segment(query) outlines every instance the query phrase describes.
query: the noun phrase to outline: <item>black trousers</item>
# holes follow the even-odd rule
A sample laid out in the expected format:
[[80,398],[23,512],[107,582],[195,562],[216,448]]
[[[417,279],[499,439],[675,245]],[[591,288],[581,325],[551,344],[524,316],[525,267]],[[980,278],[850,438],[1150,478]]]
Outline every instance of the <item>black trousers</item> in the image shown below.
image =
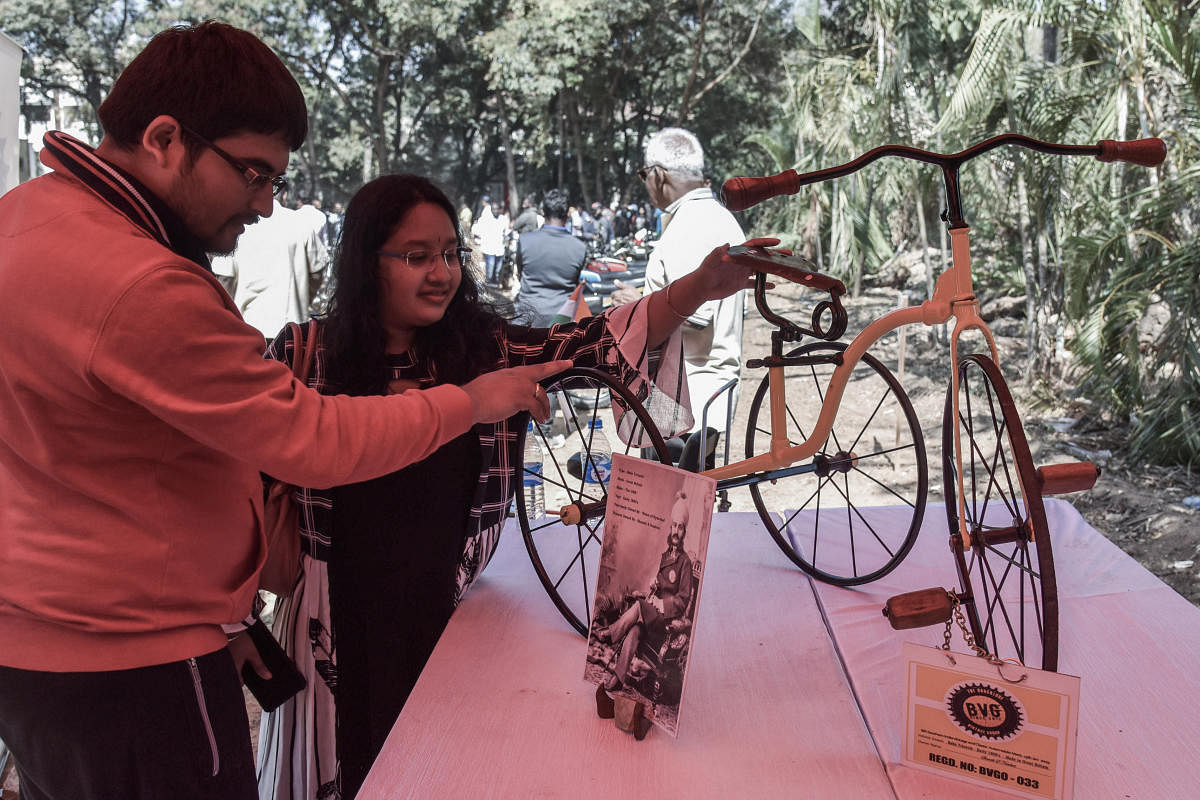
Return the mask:
[[257,800],[257,788],[242,686],[227,648],[192,659],[125,671],[54,673],[0,667],[0,739],[7,743],[16,761],[24,800]]

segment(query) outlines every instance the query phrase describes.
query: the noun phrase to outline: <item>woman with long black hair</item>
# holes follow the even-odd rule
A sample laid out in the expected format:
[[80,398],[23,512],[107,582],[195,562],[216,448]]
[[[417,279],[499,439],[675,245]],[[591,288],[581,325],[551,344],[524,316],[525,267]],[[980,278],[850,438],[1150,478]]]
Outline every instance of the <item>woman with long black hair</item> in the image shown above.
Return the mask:
[[[413,466],[371,481],[329,489],[301,488],[302,575],[294,592],[276,610],[275,634],[309,680],[306,690],[263,719],[259,759],[260,797],[276,800],[354,797],[456,605],[491,557],[516,487],[512,481],[519,437],[510,420],[477,427]],[[608,365],[643,399],[656,392],[672,398],[686,398],[676,328],[700,303],[744,289],[753,269],[718,247],[695,272],[641,301],[574,323],[539,329],[517,325],[481,296],[452,204],[441,190],[419,175],[392,175],[367,183],[348,204],[335,265],[337,285],[331,306],[308,346],[316,348],[309,384],[325,394],[370,395],[414,391],[444,383],[459,384],[498,368],[570,358],[582,366]],[[661,421],[664,433],[684,431],[692,424],[687,408],[657,401],[673,418]],[[295,344],[286,329],[273,342],[267,356],[291,363]]]

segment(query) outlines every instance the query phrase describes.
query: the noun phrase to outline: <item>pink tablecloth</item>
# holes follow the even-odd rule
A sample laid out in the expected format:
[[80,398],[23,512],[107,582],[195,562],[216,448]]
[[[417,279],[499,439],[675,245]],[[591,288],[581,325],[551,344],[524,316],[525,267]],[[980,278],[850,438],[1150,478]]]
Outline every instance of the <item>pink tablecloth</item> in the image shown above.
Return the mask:
[[[811,582],[779,553],[754,514],[716,514],[689,682],[677,741],[655,730],[641,743],[595,716],[591,686],[582,681],[586,645],[558,616],[534,576],[514,525],[506,532],[496,559],[454,616],[360,795],[363,800],[406,797],[589,798],[663,797],[698,798],[976,798],[1005,796],[899,765],[903,708],[900,664],[901,642],[940,643],[940,630],[893,632],[879,612],[887,597],[907,590],[954,583],[942,508],[932,504],[915,549],[894,574],[854,591]],[[1200,612],[1089,527],[1067,502],[1047,503],[1059,578],[1061,615],[1061,671],[1083,676],[1075,796],[1081,800],[1136,798],[1171,800],[1200,796],[1193,773],[1200,761]]]
[[716,515],[678,740],[654,728],[641,743],[595,715],[593,686],[583,681],[586,643],[561,619],[537,581],[515,526],[509,525],[495,559],[453,617],[359,797],[364,800],[400,798],[747,798],[794,797],[879,799],[894,796],[850,691],[806,577],[788,564],[753,514]]
[[[1084,800],[1107,798],[1190,798],[1200,796],[1194,773],[1200,755],[1200,611],[1091,528],[1067,502],[1046,501],[1060,595],[1060,671],[1082,677],[1075,797]],[[931,503],[916,548],[894,572],[880,581],[852,590],[814,583],[815,591],[859,703],[899,798],[937,797],[974,798],[1006,795],[966,789],[961,783],[900,765],[903,726],[902,677],[898,664],[903,640],[939,646],[942,634],[939,628],[893,632],[879,613],[888,596],[914,589],[954,585],[955,575],[947,543],[944,511]],[[958,636],[954,646],[963,649]]]

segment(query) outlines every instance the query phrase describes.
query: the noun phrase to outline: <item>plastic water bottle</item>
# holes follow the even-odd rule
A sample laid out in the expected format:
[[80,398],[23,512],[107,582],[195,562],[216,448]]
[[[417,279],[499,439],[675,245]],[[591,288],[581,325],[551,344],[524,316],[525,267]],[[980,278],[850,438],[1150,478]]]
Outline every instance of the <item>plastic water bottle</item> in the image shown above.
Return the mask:
[[525,508],[531,519],[545,516],[545,494],[543,474],[543,452],[532,421],[527,426],[523,459],[523,487]]
[[590,454],[583,454],[584,462],[584,482],[589,483],[607,483],[610,477],[611,469],[611,447],[603,430],[602,420],[597,418],[590,421],[589,426]]

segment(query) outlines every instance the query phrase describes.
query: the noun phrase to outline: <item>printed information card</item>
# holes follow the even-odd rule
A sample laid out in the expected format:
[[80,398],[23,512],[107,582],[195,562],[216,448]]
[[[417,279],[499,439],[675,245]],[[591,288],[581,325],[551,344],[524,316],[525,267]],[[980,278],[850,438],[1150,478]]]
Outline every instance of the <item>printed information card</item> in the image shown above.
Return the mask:
[[906,716],[903,759],[909,765],[1022,797],[1067,799],[1072,798],[1080,683],[1080,678],[1007,663],[999,667],[981,658],[905,642],[903,654],[906,671]]
[[645,716],[672,736],[676,736],[700,593],[715,500],[715,480],[656,462],[614,454],[584,679],[604,687],[611,696],[623,696],[643,703]]

